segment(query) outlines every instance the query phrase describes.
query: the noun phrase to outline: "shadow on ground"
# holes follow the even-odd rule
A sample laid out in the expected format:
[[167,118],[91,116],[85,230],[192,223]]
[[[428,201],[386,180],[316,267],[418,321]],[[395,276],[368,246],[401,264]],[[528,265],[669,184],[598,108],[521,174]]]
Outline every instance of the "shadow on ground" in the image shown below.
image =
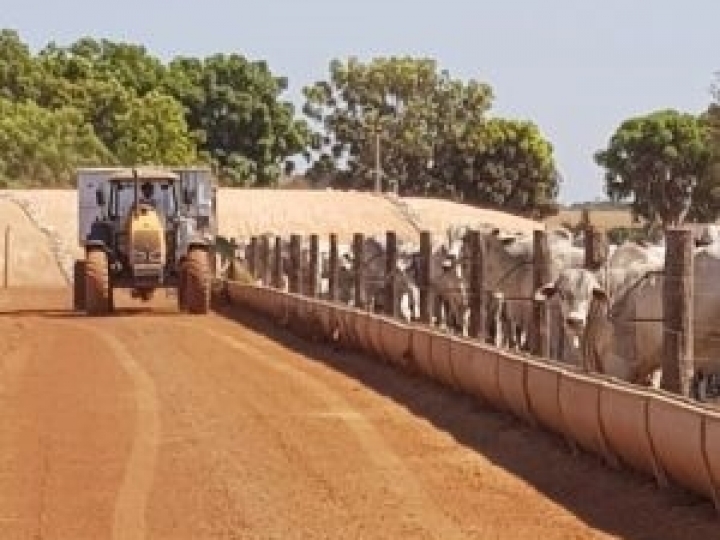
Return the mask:
[[658,489],[653,480],[630,471],[618,471],[608,468],[600,459],[588,454],[572,455],[563,440],[553,434],[528,426],[511,416],[491,410],[477,400],[386,364],[352,352],[340,351],[332,344],[304,339],[243,308],[222,304],[214,306],[217,313],[364,384],[368,388],[397,402],[413,413],[428,420],[437,428],[450,434],[460,443],[483,455],[497,465],[528,483],[544,495],[577,516],[593,528],[630,540],[676,540],[720,538],[720,521],[711,503],[677,488]]

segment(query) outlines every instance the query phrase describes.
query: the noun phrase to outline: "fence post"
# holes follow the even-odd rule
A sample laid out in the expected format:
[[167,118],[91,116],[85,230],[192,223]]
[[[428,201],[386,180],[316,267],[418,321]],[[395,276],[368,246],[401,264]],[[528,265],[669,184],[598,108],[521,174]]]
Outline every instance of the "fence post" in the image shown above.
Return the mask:
[[274,241],[273,274],[273,286],[278,289],[282,289],[282,270],[283,272],[282,263],[282,239],[280,236],[276,236]]
[[479,231],[472,230],[467,233],[465,240],[470,256],[471,269],[470,282],[470,321],[469,336],[483,341],[486,339],[487,317],[485,286],[485,243]]
[[385,271],[386,281],[385,285],[386,287],[385,310],[386,314],[393,317],[398,317],[398,286],[397,269],[398,261],[397,236],[394,231],[386,231],[386,267]]
[[363,310],[366,306],[366,297],[364,259],[364,235],[361,233],[355,233],[353,237],[354,278],[354,291],[355,307]]
[[420,290],[420,321],[425,324],[430,324],[432,319],[432,312],[431,308],[432,302],[432,297],[430,289],[431,267],[431,260],[432,250],[431,235],[429,231],[422,231],[420,234],[420,254],[419,281],[418,285]]
[[313,298],[318,297],[319,289],[319,238],[317,234],[310,234],[310,253],[309,270],[310,274],[308,295]]
[[584,230],[585,236],[585,268],[589,270],[595,271],[603,267],[607,260],[608,252],[608,247],[607,238],[604,232],[589,224]]
[[255,236],[251,236],[249,244],[247,251],[247,255],[248,259],[247,262],[249,274],[255,279],[257,275],[256,255],[257,249],[257,240]]
[[533,321],[531,338],[531,353],[539,357],[548,357],[550,352],[548,316],[547,304],[544,299],[535,298],[535,292],[550,281],[551,275],[551,260],[546,230],[535,230],[533,235],[534,251],[533,274]]
[[302,280],[301,257],[301,236],[297,234],[292,234],[290,241],[290,265],[289,288],[291,293],[301,294],[303,293]]
[[256,280],[262,282],[263,275],[265,270],[263,265],[262,236],[257,236],[255,242],[255,252],[254,259],[255,257]]
[[688,397],[690,390],[690,382],[693,375],[693,306],[694,284],[693,238],[691,230],[683,228],[666,230],[666,247],[665,274],[663,292],[663,356],[661,388]]
[[237,279],[237,243],[235,238],[231,237],[229,240],[230,248],[230,259],[227,271],[227,276],[230,281]]
[[257,281],[261,276],[262,271],[261,266],[260,239],[256,236],[253,236],[251,241],[252,245],[251,254],[253,262],[252,261],[253,270],[252,274],[254,279]]
[[271,286],[272,280],[271,252],[270,245],[270,240],[267,234],[266,234],[261,237],[261,257],[262,255],[261,265],[263,270],[262,275],[262,284],[267,287]]
[[338,240],[338,235],[335,233],[331,233],[330,236],[329,272],[329,298],[331,302],[337,302],[339,298],[339,283],[338,279],[339,275],[339,263]]
[[11,241],[11,228],[8,224],[5,229],[4,240],[4,274],[3,272],[4,280],[4,288],[8,288],[10,282],[9,275],[11,264],[10,265],[11,249],[10,245]]

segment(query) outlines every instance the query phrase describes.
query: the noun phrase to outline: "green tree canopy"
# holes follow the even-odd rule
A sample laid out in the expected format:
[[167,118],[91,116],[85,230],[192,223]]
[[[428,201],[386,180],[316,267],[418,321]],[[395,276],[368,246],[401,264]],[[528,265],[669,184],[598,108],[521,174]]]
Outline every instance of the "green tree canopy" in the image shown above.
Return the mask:
[[435,162],[445,150],[448,142],[468,128],[482,123],[492,100],[492,91],[488,85],[475,81],[466,83],[451,78],[447,72],[440,72],[434,60],[427,58],[391,57],[375,59],[365,64],[352,57],[344,62],[336,60],[331,63],[329,81],[320,81],[304,89],[306,100],[304,111],[321,130],[315,135],[313,149],[322,156],[318,161],[325,169],[330,159],[337,165],[339,183],[355,187],[372,187],[375,168],[376,142],[380,145],[381,168],[386,178],[397,183],[401,192],[436,190]]
[[596,162],[606,169],[605,178],[607,195],[616,201],[630,199],[634,213],[652,222],[659,221],[664,227],[681,224],[688,217],[701,214],[707,218],[708,170],[710,159],[707,127],[703,121],[693,115],[672,110],[662,110],[645,115],[628,119],[621,124],[611,138],[607,149],[597,152],[595,156]]
[[142,97],[135,97],[127,110],[114,119],[117,136],[116,147],[116,157],[123,165],[144,164],[166,165],[173,166],[188,165],[198,162],[195,144],[188,131],[182,106],[170,96],[154,91]]
[[477,204],[506,207],[519,211],[529,211],[552,206],[558,191],[558,177],[552,155],[552,146],[544,139],[535,125],[529,122],[487,118],[493,95],[490,85],[475,80],[461,81],[440,70],[434,60],[427,58],[392,57],[374,59],[364,64],[355,58],[331,62],[329,81],[320,81],[304,89],[306,100],[304,111],[318,129],[313,137],[313,150],[318,154],[308,176],[318,180],[332,178],[334,184],[343,187],[368,188],[374,185],[378,158],[385,188],[392,181],[402,194],[429,194],[455,197]]
[[167,91],[182,103],[186,109],[188,127],[197,135],[200,150],[206,152],[217,165],[226,182],[233,185],[274,185],[281,175],[287,159],[305,149],[309,141],[309,132],[305,121],[295,119],[293,105],[280,99],[287,86],[285,78],[274,77],[264,62],[252,62],[237,54],[228,55],[218,54],[202,60],[190,58],[177,58],[171,62],[165,85]]
[[32,99],[37,98],[37,86],[40,81],[40,74],[29,48],[20,38],[17,32],[13,30],[5,29],[0,31],[0,97],[19,100]]
[[71,108],[63,108],[51,111],[40,107],[32,101],[18,102],[0,98],[0,183],[6,186],[11,185],[58,187],[70,185],[74,180],[75,168],[82,165],[113,164],[115,159],[94,133],[90,125],[84,122],[82,112]]
[[[302,152],[310,141],[306,121],[296,118],[292,105],[281,98],[288,85],[285,78],[274,76],[263,61],[254,62],[236,54],[219,54],[204,58],[176,58],[166,65],[140,45],[86,37],[64,47],[51,42],[34,55],[14,30],[0,31],[0,97],[29,105],[14,111],[14,122],[18,113],[74,122],[67,130],[79,129],[93,138],[93,149],[99,142],[104,149],[94,164],[149,162],[160,164],[178,164],[201,160],[215,165],[221,180],[234,185],[274,185],[284,170],[290,170],[289,158]],[[3,174],[10,175],[18,169],[10,167]],[[13,162],[13,158],[0,155],[4,162]],[[42,149],[37,149],[35,156],[47,155]],[[62,183],[73,180],[63,176]]]
[[554,162],[552,145],[543,137],[536,125],[531,122],[498,118],[493,118],[475,129],[467,132],[455,147],[454,155],[450,161],[449,168],[452,172],[454,190],[462,195],[467,202],[504,208],[517,212],[528,210],[538,210],[541,214],[551,210],[559,189],[559,176]]

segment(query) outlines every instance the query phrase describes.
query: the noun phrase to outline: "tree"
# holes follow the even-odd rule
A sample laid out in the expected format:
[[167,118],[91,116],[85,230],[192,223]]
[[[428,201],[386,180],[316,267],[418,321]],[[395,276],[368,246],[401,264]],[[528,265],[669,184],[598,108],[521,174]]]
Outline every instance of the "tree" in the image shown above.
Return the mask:
[[310,140],[306,122],[295,119],[293,106],[279,97],[288,88],[285,78],[274,77],[264,62],[251,62],[239,55],[218,54],[202,60],[180,57],[171,62],[164,87],[185,106],[187,125],[198,136],[199,148],[210,156],[218,167],[222,181],[232,185],[276,185],[288,159],[304,150]]
[[466,201],[478,204],[504,208],[515,212],[538,211],[542,214],[550,210],[558,194],[559,178],[554,161],[552,146],[543,136],[533,122],[493,118],[465,134],[459,141],[445,166],[452,179],[453,190]]
[[28,46],[21,40],[17,32],[13,30],[5,29],[0,31],[0,97],[17,100],[36,99],[37,85],[41,77]]
[[142,97],[135,97],[126,111],[115,118],[116,140],[116,156],[123,165],[146,164],[179,166],[192,164],[197,162],[196,146],[188,131],[182,106],[170,96],[154,91]]
[[606,193],[615,201],[630,199],[633,213],[652,222],[658,221],[665,227],[682,224],[689,215],[709,213],[704,207],[708,191],[708,170],[710,162],[710,151],[708,143],[708,130],[704,122],[695,116],[673,110],[661,110],[647,115],[631,118],[623,122],[610,139],[608,148],[595,154],[596,163],[605,168]]
[[329,80],[318,82],[304,89],[305,100],[304,113],[319,127],[314,139],[313,149],[321,155],[317,163],[326,172],[330,158],[339,172],[336,183],[348,187],[365,188],[373,186],[378,143],[381,147],[380,156],[384,178],[397,182],[400,192],[406,193],[442,190],[442,180],[433,176],[439,170],[435,166],[452,141],[468,128],[482,123],[492,100],[492,91],[488,85],[475,81],[465,83],[451,78],[447,72],[440,72],[434,60],[427,58],[391,57],[375,59],[365,64],[353,57],[345,61],[335,60],[331,63]]
[[122,42],[116,42],[105,39],[99,40],[89,37],[84,37],[66,47],[61,47],[54,43],[49,44],[39,52],[39,59],[46,73],[73,83],[84,83],[90,80],[107,82],[115,81],[123,88],[141,96],[158,89],[164,80],[166,68],[159,59],[149,54],[144,46]]
[[75,167],[103,163],[113,163],[114,158],[95,135],[91,126],[85,122],[81,111],[67,107],[52,111],[41,107],[31,101],[18,102],[0,98],[0,184],[11,185],[66,187],[74,183]]
[[165,79],[165,68],[159,60],[149,55],[143,47],[137,45],[90,38],[83,38],[65,48],[52,43],[40,51],[37,61],[44,78],[38,92],[38,104],[53,109],[70,106],[82,111],[100,139],[111,152],[116,153],[119,135],[115,120],[128,112],[137,96],[142,97],[157,90]]
[[710,155],[710,162],[704,180],[696,189],[695,204],[693,208],[693,217],[699,221],[707,222],[716,220],[720,213],[720,88],[717,84],[712,87],[713,102],[709,106],[705,113],[700,118],[707,128],[708,144]]

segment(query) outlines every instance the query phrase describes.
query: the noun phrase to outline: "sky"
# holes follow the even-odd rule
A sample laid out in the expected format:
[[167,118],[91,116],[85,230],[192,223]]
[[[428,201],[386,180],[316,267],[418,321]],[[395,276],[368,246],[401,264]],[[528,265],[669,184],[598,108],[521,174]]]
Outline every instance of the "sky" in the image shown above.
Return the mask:
[[251,59],[266,59],[274,74],[289,77],[290,87],[286,97],[301,108],[301,87],[328,76],[330,60],[352,56],[365,60],[378,56],[405,55],[432,57],[454,77],[484,81],[494,89],[493,115],[534,121],[553,146],[556,163],[563,177],[559,199],[565,203],[590,200],[603,195],[602,171],[593,161],[593,153],[604,147],[623,119],[668,107],[695,114],[703,111],[712,100],[711,88],[720,69],[719,33],[720,4],[719,0],[607,0],[591,2],[583,0],[415,0],[365,0],[357,2],[318,0],[174,0],[87,1],[3,0],[1,26],[16,29],[35,51],[52,40],[63,46],[84,35],[145,44],[149,51],[167,61],[177,54],[203,56],[219,52],[242,54]]

